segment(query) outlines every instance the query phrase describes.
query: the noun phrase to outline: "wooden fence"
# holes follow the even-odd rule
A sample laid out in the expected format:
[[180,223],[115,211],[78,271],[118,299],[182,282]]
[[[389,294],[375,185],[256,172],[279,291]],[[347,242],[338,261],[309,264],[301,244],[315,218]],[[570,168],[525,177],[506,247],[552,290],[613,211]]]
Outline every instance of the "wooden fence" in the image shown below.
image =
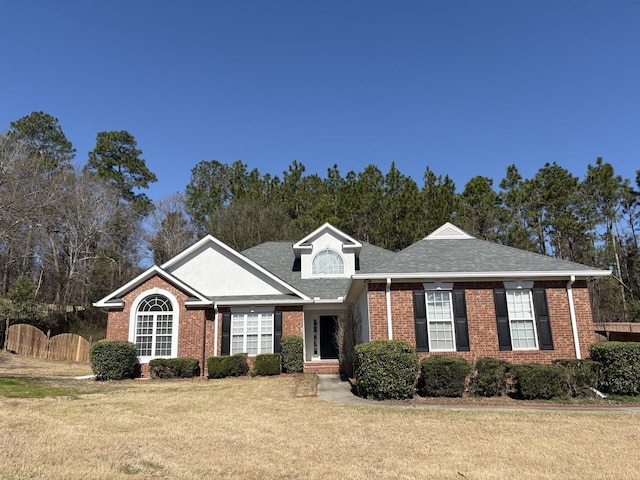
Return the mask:
[[26,324],[16,324],[9,327],[6,342],[6,346],[7,350],[13,351],[18,354],[40,358],[64,361],[71,361],[83,363],[88,363],[91,345],[91,341],[84,338],[78,335],[66,333],[51,337],[49,332],[46,334],[34,326]]

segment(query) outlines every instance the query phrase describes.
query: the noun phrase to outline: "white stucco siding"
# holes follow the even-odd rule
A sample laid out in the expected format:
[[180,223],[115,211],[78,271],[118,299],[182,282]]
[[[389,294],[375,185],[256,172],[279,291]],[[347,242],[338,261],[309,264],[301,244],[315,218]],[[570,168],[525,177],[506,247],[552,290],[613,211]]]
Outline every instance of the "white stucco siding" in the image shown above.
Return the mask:
[[238,257],[226,251],[208,246],[166,269],[174,276],[192,287],[205,296],[261,295],[289,293],[285,288],[258,270],[245,263]]
[[301,270],[302,278],[314,278],[312,271],[313,258],[320,252],[327,249],[335,251],[342,257],[344,264],[344,274],[335,276],[346,277],[355,273],[355,254],[347,249],[346,253],[343,248],[343,241],[337,238],[329,232],[325,232],[312,242],[312,249],[309,251],[304,251],[301,256]]

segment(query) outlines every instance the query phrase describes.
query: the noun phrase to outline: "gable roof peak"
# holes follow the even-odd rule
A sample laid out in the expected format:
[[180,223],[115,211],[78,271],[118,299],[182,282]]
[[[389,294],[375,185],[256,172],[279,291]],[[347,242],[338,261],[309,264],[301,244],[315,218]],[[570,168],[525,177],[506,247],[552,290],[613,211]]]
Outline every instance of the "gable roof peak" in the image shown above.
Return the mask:
[[297,253],[303,250],[311,248],[311,243],[322,234],[328,232],[335,237],[343,242],[345,248],[359,249],[362,247],[362,243],[356,240],[335,227],[328,222],[326,222],[315,230],[293,245],[293,249]]
[[447,222],[433,232],[424,238],[430,240],[435,239],[471,239],[476,238],[450,222]]

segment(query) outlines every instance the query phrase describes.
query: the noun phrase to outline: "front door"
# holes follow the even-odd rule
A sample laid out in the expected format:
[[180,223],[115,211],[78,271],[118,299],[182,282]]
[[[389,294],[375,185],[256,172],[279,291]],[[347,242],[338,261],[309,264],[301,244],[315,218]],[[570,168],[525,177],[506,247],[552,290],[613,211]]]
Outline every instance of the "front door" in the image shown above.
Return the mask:
[[321,359],[338,359],[338,349],[335,338],[338,326],[337,321],[337,316],[332,316],[334,315],[319,316],[320,324],[320,353]]

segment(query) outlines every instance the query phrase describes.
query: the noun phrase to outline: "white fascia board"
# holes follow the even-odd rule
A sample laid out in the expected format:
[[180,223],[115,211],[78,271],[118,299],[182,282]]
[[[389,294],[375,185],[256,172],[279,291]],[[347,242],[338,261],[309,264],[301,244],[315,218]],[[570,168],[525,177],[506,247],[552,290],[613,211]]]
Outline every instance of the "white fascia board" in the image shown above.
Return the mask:
[[108,301],[114,298],[118,298],[153,276],[157,275],[171,283],[191,296],[197,298],[197,301],[207,305],[212,303],[198,292],[167,272],[163,270],[158,266],[154,265],[115,291],[97,302],[93,303],[93,306],[100,308],[119,307],[125,304],[119,305]]
[[341,231],[332,225],[328,222],[325,222],[324,224],[315,230],[293,245],[294,250],[299,249],[305,249],[311,247],[307,245],[302,245],[306,242],[308,242],[315,238],[324,231],[328,230],[332,232],[336,238],[341,239],[345,244],[345,241],[351,243],[351,245],[346,245],[346,247],[353,249],[362,247],[362,244],[350,236]]
[[602,277],[606,277],[611,275],[611,271],[599,270],[592,270],[568,271],[524,271],[484,272],[434,272],[391,274],[393,273],[381,274],[358,274],[351,276],[352,280],[385,280],[390,277],[396,280],[440,279],[456,279],[460,280],[477,279],[488,279],[495,280],[535,278],[536,279],[548,279],[569,278],[574,275],[577,278]]
[[308,297],[264,268],[211,235],[208,235],[162,265],[162,268],[167,268],[183,259],[187,257],[209,242],[213,243],[232,255],[242,262],[248,265],[262,273],[275,282],[290,291],[292,294],[297,295],[304,299],[310,299]]
[[216,301],[215,304],[217,306],[245,306],[250,305],[254,306],[259,305],[291,305],[310,304],[314,302],[309,299],[293,299],[291,300],[248,300]]

